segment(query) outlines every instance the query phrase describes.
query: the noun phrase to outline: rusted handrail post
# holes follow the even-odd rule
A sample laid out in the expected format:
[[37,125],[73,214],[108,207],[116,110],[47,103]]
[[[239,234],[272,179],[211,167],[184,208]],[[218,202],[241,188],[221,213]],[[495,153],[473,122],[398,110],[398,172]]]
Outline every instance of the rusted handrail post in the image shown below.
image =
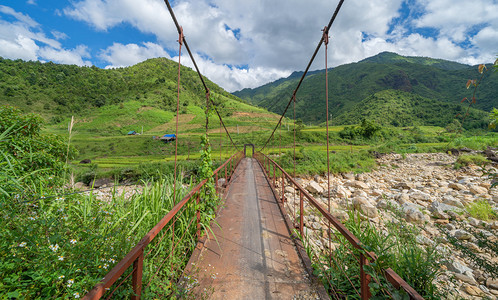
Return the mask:
[[303,233],[304,225],[304,203],[303,194],[301,190],[299,191],[300,201],[300,222],[299,227],[301,235],[304,241],[304,231]]
[[216,173],[215,176],[215,189],[217,193],[219,192],[218,189],[218,173]]
[[276,185],[276,166],[273,166],[273,186],[275,189]]
[[143,253],[143,249],[142,249],[138,257],[133,263],[133,268],[134,270],[132,276],[132,283],[133,291],[134,295],[130,298],[133,300],[139,300],[141,296],[142,285],[143,265],[143,260],[144,258]]
[[[282,198],[281,198],[283,205],[285,202],[285,184],[284,175],[282,171],[282,196]],[[294,221],[293,222],[294,224]]]
[[200,204],[200,193],[198,193],[196,199],[197,210],[196,211],[196,219],[197,225],[196,223],[197,228],[197,232],[196,232],[198,240],[200,238],[201,232],[201,225],[200,220],[201,222]]
[[369,284],[371,280],[371,276],[366,273],[364,269],[364,265],[368,265],[368,261],[366,257],[361,252],[360,257],[360,271],[361,291],[361,299],[364,300],[370,299],[371,295]]

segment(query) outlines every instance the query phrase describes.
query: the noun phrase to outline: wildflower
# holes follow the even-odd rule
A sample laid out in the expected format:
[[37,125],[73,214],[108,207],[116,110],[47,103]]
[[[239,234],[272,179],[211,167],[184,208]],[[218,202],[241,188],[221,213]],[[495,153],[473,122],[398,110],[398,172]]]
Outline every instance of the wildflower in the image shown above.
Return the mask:
[[74,245],[75,244],[78,242],[74,239],[72,239],[71,238],[70,243]]
[[28,217],[29,220],[36,220],[37,219],[36,215],[35,217]]
[[64,256],[59,256],[58,259],[59,261],[63,261],[64,260]]
[[77,292],[73,294],[74,298],[80,298],[80,296],[78,292]]
[[54,252],[55,252],[59,249],[59,245],[57,244],[53,245],[50,245],[49,248]]
[[26,246],[28,244],[25,242],[23,242],[18,245],[18,246],[22,248]]
[[67,287],[71,287],[74,282],[74,279],[71,279],[67,281]]
[[106,269],[110,266],[108,264],[104,264],[103,268],[104,266],[104,269]]
[[65,277],[66,276],[62,275],[58,277],[59,280],[65,278]]

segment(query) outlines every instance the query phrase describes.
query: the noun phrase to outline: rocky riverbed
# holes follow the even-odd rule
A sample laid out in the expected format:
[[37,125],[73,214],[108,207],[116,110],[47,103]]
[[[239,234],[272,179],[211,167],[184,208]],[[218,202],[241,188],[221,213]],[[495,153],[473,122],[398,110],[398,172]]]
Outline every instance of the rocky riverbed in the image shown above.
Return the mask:
[[[385,231],[384,224],[394,218],[402,218],[420,230],[420,234],[416,238],[421,248],[436,244],[444,259],[441,263],[442,274],[437,281],[439,286],[448,293],[447,299],[498,299],[498,279],[495,271],[491,272],[478,265],[460,248],[456,248],[450,240],[456,241],[472,252],[476,257],[492,266],[498,266],[498,253],[495,252],[498,246],[498,220],[483,221],[470,216],[466,209],[476,201],[487,201],[495,212],[498,212],[498,187],[491,188],[491,180],[484,176],[479,167],[470,166],[455,170],[453,166],[457,157],[441,153],[409,154],[405,156],[394,154],[385,155],[378,159],[379,168],[373,172],[355,175],[351,173],[330,176],[331,213],[341,220],[348,219],[347,210],[353,208],[359,211],[363,219],[374,224],[377,229]],[[313,210],[308,210],[312,213],[305,215],[305,230],[313,240],[311,244],[318,248],[329,247],[322,234],[323,224]],[[314,178],[298,178],[298,183],[309,191],[326,208],[328,186],[326,177],[314,176]],[[299,199],[291,186],[285,186],[286,211],[292,217],[299,206]],[[480,247],[477,236],[482,236],[491,247]]]

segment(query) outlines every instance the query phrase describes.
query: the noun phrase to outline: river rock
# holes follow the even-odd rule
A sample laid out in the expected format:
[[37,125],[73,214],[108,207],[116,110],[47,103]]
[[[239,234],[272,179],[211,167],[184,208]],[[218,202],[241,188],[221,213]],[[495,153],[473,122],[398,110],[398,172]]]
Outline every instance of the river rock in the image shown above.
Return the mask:
[[454,206],[460,208],[464,208],[464,206],[461,201],[457,199],[450,195],[445,195],[442,200],[443,204],[448,204],[446,205]]
[[423,223],[425,219],[424,215],[421,211],[422,206],[407,202],[402,205],[402,209],[405,215],[405,219],[409,222],[417,223],[419,224]]
[[474,278],[463,274],[455,273],[454,275],[457,279],[467,283],[469,284],[476,285],[477,283],[475,279]]
[[448,187],[458,191],[464,190],[465,188],[465,186],[459,183],[455,183],[453,182],[448,184]]
[[498,278],[493,278],[489,277],[486,281],[486,287],[489,287],[487,288],[498,290]]
[[480,195],[487,194],[487,189],[483,187],[476,185],[471,185],[469,190],[470,190],[471,193],[475,195]]
[[458,229],[451,232],[450,231],[450,235],[458,239],[459,240],[470,240],[472,237],[472,235],[468,232],[464,230],[460,229]]
[[470,277],[473,277],[472,269],[457,260],[452,260],[454,261],[446,261],[442,263],[447,267],[447,268],[449,271],[460,274],[464,274]]
[[423,201],[430,201],[431,197],[430,195],[424,192],[414,189],[409,194],[410,199],[418,200]]
[[309,192],[315,195],[320,194],[322,194],[324,190],[316,181],[310,181],[306,188]]
[[463,285],[463,290],[470,295],[474,296],[478,296],[481,295],[482,291],[477,287],[472,285],[466,284]]

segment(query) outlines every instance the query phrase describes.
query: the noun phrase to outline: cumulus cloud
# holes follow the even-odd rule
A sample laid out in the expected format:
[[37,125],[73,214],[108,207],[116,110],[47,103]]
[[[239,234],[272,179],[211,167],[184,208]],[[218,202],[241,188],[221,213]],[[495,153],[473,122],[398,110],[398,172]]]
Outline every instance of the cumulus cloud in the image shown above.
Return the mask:
[[57,63],[66,64],[72,64],[82,66],[90,66],[93,64],[89,61],[84,61],[83,58],[90,56],[87,47],[83,45],[79,45],[74,49],[67,50],[63,49],[57,49],[49,47],[44,47],[40,49],[39,54],[43,58]]
[[168,54],[159,44],[148,42],[143,44],[143,46],[135,44],[128,44],[126,45],[118,43],[114,43],[114,44],[101,52],[100,58],[111,64],[105,67],[108,68],[113,68],[129,66],[143,61],[150,58],[161,57],[165,57],[169,58]]
[[16,20],[10,23],[0,18],[0,56],[6,58],[12,59],[35,60],[50,60],[55,62],[67,64],[86,65],[91,65],[91,62],[82,59],[90,56],[86,46],[78,46],[73,49],[64,49],[58,40],[67,37],[64,33],[53,30],[51,34],[57,39],[48,38],[41,28],[40,24],[27,15],[20,13],[9,7],[0,5],[0,17],[4,14],[12,17]]
[[[191,49],[195,54],[203,74],[230,91],[248,87],[255,87],[288,75],[293,71],[304,69],[321,36],[321,30],[328,22],[339,0],[250,0],[243,1],[223,0],[178,0],[170,1]],[[496,15],[498,4],[496,0],[347,0],[344,4],[330,32],[331,40],[329,47],[329,67],[357,61],[384,51],[390,51],[405,55],[424,56],[454,60],[471,64],[493,61],[498,47],[498,19]],[[152,57],[171,57],[178,51],[178,34],[163,0],[76,0],[56,12],[60,16],[87,23],[93,29],[100,32],[110,32],[113,28],[125,24],[156,38],[151,42],[137,41],[133,43],[116,41],[110,46],[100,52],[99,58],[108,63],[107,67],[128,66]],[[80,55],[77,50],[63,50],[59,42],[65,38],[64,33],[52,32],[53,39],[47,38],[34,20],[5,6],[0,6],[0,13],[8,14],[17,19],[17,23],[0,23],[0,53],[20,53],[25,57],[35,58],[41,54],[48,55],[59,51],[60,61],[72,61],[86,65],[88,56]],[[312,69],[324,68],[322,51]]]

